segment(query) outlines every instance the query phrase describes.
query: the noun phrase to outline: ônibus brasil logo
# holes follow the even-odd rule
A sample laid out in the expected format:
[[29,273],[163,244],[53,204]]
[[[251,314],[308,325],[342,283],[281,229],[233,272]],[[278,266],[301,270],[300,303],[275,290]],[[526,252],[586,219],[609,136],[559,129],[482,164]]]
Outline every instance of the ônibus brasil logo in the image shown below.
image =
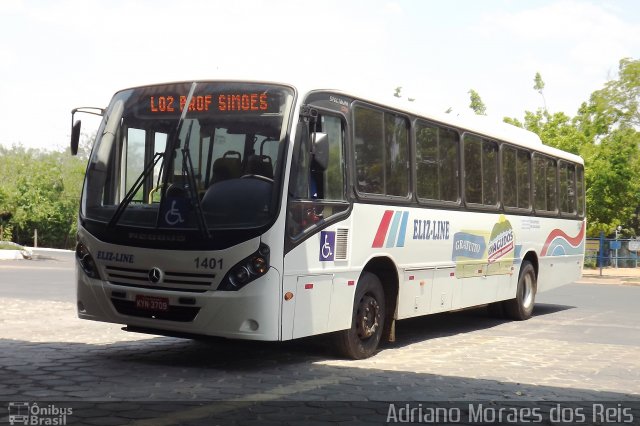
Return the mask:
[[60,407],[53,404],[49,404],[42,406],[37,403],[19,402],[10,402],[8,405],[8,419],[10,425],[67,425],[67,416],[73,415],[73,408],[64,407]]

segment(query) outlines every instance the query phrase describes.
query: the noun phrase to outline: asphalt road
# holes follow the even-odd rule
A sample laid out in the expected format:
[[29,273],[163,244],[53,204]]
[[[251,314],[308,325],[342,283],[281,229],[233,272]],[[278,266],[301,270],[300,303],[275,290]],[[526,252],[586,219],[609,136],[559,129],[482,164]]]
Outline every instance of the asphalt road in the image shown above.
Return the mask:
[[[552,314],[559,311],[567,311],[564,316],[575,323],[564,322],[556,327],[547,327],[539,332],[549,337],[565,339],[569,341],[589,342],[640,346],[640,287],[635,286],[572,284],[537,295],[536,306],[534,315],[538,316]],[[75,303],[75,261],[73,252],[51,251],[36,251],[34,260],[3,261],[0,265],[0,297],[6,297],[30,300],[45,300]],[[422,329],[426,325],[433,327],[441,323],[443,315],[402,321],[398,325],[402,333],[415,327]],[[480,308],[453,315],[445,315],[447,320],[443,325],[449,324],[452,318],[463,323],[471,316],[486,317],[484,309]]]
[[52,251],[35,249],[33,260],[6,260],[0,261],[0,297],[10,297],[34,300],[45,300],[71,302],[75,303],[76,294],[74,273],[75,261],[73,252],[65,251]]
[[[389,401],[480,401],[524,406],[562,401],[608,401],[611,405],[633,403],[640,408],[640,286],[572,284],[539,295],[533,318],[520,323],[490,318],[483,308],[399,321],[396,343],[383,345],[380,352],[369,360],[353,361],[339,359],[326,347],[323,337],[280,343],[186,340],[122,332],[118,325],[78,320],[75,314],[74,262],[72,253],[47,253],[49,258],[30,261],[2,261],[0,267],[0,425],[6,418],[1,401],[37,401],[41,407],[48,401],[63,401],[75,410],[68,424],[151,424],[298,424],[303,419],[321,424],[384,424]],[[640,424],[640,411],[631,424]]]

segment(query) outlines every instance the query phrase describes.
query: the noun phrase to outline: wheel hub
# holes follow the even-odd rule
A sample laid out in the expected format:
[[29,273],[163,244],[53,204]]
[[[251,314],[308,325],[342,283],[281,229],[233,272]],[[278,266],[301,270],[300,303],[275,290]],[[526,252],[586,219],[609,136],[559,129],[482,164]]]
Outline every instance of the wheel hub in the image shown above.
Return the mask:
[[366,294],[361,300],[358,308],[356,326],[358,336],[362,339],[368,338],[375,334],[379,325],[380,308],[376,299]]
[[523,286],[523,306],[527,309],[533,302],[533,298],[534,294],[533,287],[533,278],[529,274],[524,277]]

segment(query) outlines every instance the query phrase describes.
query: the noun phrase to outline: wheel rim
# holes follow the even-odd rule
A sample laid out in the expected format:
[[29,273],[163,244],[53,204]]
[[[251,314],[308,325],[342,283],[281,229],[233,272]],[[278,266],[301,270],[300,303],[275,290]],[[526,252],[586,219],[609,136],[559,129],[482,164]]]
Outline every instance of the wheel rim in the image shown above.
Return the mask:
[[533,303],[534,295],[533,282],[533,278],[531,273],[527,273],[523,278],[522,287],[522,303],[524,308],[528,309]]
[[377,300],[373,297],[367,294],[360,301],[357,312],[356,328],[358,337],[362,340],[368,339],[376,333],[379,327],[380,308]]

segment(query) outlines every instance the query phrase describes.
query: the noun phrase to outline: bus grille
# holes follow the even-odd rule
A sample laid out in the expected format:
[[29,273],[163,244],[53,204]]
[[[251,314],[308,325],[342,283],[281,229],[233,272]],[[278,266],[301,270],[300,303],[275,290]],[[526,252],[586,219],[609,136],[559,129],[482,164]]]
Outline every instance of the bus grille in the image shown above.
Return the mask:
[[215,274],[205,274],[174,272],[164,271],[164,278],[161,283],[152,283],[149,279],[149,270],[118,267],[112,266],[105,266],[108,281],[113,284],[136,288],[153,289],[192,292],[205,292],[211,289]]

